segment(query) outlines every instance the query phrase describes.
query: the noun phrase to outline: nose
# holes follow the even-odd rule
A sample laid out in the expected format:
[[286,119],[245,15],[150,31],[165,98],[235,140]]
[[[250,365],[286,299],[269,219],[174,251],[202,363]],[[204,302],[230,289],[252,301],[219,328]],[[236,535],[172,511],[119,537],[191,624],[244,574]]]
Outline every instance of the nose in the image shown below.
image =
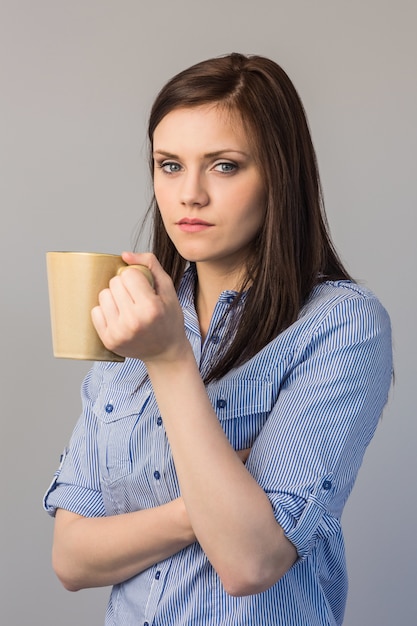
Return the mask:
[[198,171],[188,171],[183,174],[180,198],[181,204],[185,206],[198,208],[207,205],[209,201],[209,197],[203,175]]

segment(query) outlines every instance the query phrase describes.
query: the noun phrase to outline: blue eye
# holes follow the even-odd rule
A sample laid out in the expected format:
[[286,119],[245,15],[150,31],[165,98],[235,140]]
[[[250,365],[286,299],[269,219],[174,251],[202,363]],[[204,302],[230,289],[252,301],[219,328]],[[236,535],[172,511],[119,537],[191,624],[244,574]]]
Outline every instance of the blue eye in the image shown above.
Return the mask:
[[237,165],[233,163],[229,162],[223,162],[216,164],[216,165],[214,169],[220,172],[226,174],[234,172],[237,168]]
[[168,174],[173,174],[178,172],[181,171],[181,167],[178,163],[165,161],[158,165],[160,169],[161,169]]

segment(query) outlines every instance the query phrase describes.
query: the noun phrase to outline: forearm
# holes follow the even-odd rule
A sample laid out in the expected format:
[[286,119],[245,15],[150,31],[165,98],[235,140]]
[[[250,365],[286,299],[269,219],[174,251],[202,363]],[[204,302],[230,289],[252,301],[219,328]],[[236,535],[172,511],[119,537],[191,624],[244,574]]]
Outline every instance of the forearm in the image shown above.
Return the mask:
[[296,559],[296,552],[276,522],[270,502],[265,493],[246,469],[227,440],[207,395],[191,350],[186,350],[179,363],[157,362],[147,364],[149,373],[173,453],[177,473],[188,514],[196,536],[229,593],[240,595],[262,591],[284,574]]
[[53,563],[56,574],[67,589],[74,591],[84,588],[112,585],[128,579],[160,561],[164,560],[195,541],[182,500],[178,499],[165,505],[151,509],[109,517],[87,518],[62,510],[58,510],[56,516],[53,550]]

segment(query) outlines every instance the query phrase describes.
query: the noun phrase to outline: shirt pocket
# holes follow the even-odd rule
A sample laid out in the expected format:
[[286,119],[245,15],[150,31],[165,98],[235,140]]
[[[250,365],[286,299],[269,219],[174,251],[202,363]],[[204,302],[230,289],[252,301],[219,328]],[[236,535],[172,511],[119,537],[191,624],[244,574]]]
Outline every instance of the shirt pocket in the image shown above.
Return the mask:
[[269,381],[253,379],[230,379],[221,381],[209,387],[208,393],[221,425],[229,441],[235,450],[239,450],[251,447],[268,417],[273,405],[273,385]]
[[106,482],[112,482],[131,474],[135,455],[136,429],[141,425],[141,417],[150,401],[150,392],[143,393],[135,394],[127,398],[120,404],[107,393],[99,394],[94,406],[94,412],[97,417],[97,433],[100,477]]

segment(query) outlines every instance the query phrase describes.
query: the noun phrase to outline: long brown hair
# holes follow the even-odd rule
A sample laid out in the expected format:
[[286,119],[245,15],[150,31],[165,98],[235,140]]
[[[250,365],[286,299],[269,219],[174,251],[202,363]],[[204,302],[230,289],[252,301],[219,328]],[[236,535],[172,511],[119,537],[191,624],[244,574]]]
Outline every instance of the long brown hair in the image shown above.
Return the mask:
[[[252,287],[247,291],[238,324],[234,328],[231,341],[219,351],[217,360],[205,377],[206,382],[220,378],[232,368],[248,360],[298,318],[301,307],[315,285],[324,280],[350,279],[331,242],[324,210],[317,162],[303,105],[294,86],[283,69],[273,61],[264,57],[233,54],[201,62],[174,76],[160,91],[151,110],[148,129],[150,145],[150,165],[153,172],[152,148],[154,131],[161,120],[172,110],[212,103],[240,116],[264,179],[266,192],[265,222],[253,244],[254,254],[248,261],[246,282],[242,285],[241,294],[249,283]],[[166,233],[155,198],[150,206],[153,217],[153,251],[177,287],[187,263],[179,254]],[[239,307],[239,296],[230,307]]]

